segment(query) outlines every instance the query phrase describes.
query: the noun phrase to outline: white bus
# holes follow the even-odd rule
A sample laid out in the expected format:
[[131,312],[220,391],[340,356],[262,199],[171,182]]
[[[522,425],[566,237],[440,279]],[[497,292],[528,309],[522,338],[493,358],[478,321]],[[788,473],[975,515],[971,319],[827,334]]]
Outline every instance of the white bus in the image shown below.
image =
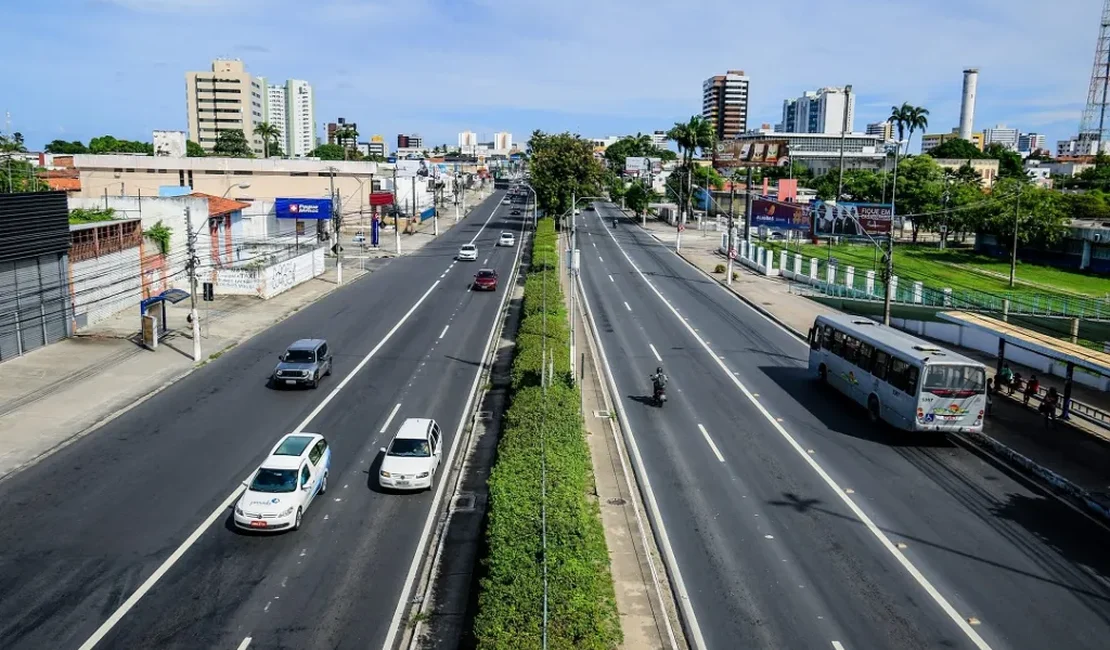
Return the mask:
[[809,368],[823,382],[835,388],[866,408],[873,423],[882,420],[899,429],[910,431],[982,432],[986,402],[986,370],[984,364],[908,334],[865,318],[846,315],[818,316],[809,334]]

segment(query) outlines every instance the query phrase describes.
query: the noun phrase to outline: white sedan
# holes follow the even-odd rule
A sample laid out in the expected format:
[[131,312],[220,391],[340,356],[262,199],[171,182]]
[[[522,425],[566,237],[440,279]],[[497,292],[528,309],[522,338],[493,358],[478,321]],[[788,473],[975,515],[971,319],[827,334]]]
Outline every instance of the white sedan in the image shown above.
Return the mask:
[[233,520],[236,527],[258,531],[298,530],[301,526],[303,514],[318,496],[326,492],[331,458],[331,449],[324,437],[313,432],[285,435],[271,451],[269,455],[246,483],[247,488],[236,503]]
[[472,244],[464,244],[460,249],[456,258],[461,261],[476,261],[478,253],[476,246]]
[[513,234],[509,232],[501,232],[498,242],[498,246],[506,246],[510,247],[515,246],[515,238]]

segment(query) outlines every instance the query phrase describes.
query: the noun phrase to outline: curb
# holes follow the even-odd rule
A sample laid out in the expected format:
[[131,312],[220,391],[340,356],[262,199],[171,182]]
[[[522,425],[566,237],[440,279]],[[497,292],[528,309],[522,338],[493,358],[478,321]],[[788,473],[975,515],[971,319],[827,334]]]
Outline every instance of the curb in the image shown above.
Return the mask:
[[[991,455],[1001,456],[996,459],[1014,467],[1020,473],[1069,502],[1077,505],[1106,522],[1110,522],[1110,507],[1105,506],[1095,500],[1089,491],[996,440],[985,433],[972,433],[962,434],[954,433],[953,436]],[[701,274],[723,287],[751,308],[772,321],[802,341],[807,341],[807,336],[787,324],[767,310],[741,294],[721,280],[717,279],[680,253],[675,255]],[[652,232],[636,223],[639,227],[658,241],[660,241]]]

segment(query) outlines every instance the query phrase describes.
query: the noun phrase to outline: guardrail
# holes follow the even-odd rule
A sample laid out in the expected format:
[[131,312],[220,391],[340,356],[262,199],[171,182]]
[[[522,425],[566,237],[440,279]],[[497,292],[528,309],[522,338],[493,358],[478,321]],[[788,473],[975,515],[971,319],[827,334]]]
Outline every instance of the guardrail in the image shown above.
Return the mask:
[[[1110,412],[1092,406],[1076,400],[1072,398],[1070,405],[1070,414],[1076,416],[1093,425],[1110,431]],[[1007,387],[996,387],[996,394],[1004,394],[1017,400],[1024,396],[1024,392],[1015,390],[1011,396]],[[1036,394],[1031,396],[1032,401],[1043,402],[1048,391],[1044,386],[1040,386]],[[1062,408],[1057,407],[1057,415]]]

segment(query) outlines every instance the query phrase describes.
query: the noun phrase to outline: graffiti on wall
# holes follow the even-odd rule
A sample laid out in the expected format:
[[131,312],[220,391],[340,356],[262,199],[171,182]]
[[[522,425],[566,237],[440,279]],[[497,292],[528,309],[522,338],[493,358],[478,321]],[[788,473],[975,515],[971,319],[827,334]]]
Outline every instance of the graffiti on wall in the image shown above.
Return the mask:
[[267,291],[268,295],[272,296],[283,292],[298,284],[298,277],[296,260],[289,260],[278,264],[267,270],[268,274]]
[[219,293],[238,295],[261,295],[262,291],[259,272],[247,269],[221,269],[217,271],[216,286]]

